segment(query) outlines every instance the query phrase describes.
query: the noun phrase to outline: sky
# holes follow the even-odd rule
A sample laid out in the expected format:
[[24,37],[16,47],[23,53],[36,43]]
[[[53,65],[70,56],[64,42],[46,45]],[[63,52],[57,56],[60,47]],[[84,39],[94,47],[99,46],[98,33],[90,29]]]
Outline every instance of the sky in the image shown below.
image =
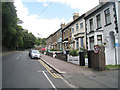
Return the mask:
[[68,23],[73,20],[73,14],[75,13],[79,13],[79,15],[81,15],[86,12],[93,8],[99,4],[99,0],[14,0],[14,4],[16,8],[17,12],[18,18],[24,22],[21,24],[20,24],[23,28],[28,30],[28,31],[33,33],[36,37],[45,38],[46,38],[51,34],[58,30],[60,28],[60,24],[63,23],[67,24]]

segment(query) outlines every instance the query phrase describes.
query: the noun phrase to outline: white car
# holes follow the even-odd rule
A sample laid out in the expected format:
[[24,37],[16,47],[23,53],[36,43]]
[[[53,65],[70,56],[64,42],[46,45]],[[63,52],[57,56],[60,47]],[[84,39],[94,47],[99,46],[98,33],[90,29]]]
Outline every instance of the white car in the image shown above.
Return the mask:
[[30,53],[29,53],[31,58],[40,58],[40,52],[37,50],[31,50]]

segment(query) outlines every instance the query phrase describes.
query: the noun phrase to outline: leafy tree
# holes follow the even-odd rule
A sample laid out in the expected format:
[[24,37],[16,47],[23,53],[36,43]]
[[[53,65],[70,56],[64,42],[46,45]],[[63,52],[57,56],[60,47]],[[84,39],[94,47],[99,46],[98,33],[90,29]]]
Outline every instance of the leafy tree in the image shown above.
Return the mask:
[[40,40],[36,41],[36,37],[31,33],[28,33],[28,31],[25,31],[22,27],[17,24],[22,23],[22,21],[17,18],[17,16],[14,4],[13,2],[2,2],[2,44],[6,47],[12,50],[18,49],[21,50],[19,49],[25,50],[23,49],[33,48],[37,41],[37,43],[41,43],[38,41]]
[[[20,27],[17,25],[17,21],[19,20],[17,17],[17,16],[14,4],[12,3],[14,2],[2,2],[2,41],[3,45],[11,49],[16,49],[16,47],[18,43],[18,42],[20,39],[22,43],[22,36],[21,38],[22,33],[20,28],[20,31],[18,28]],[[16,37],[17,35],[17,39]]]
[[24,49],[33,48],[36,42],[36,38],[32,33],[24,32],[23,35],[24,35],[23,38],[23,45]]

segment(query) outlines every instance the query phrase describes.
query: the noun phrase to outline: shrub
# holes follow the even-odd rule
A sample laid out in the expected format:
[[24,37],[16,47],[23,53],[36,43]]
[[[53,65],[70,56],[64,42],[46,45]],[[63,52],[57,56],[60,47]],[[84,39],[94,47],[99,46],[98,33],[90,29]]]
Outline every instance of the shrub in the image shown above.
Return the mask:
[[49,51],[58,51],[60,50],[52,49]]
[[88,50],[84,48],[80,48],[80,51],[86,51]]
[[72,50],[74,49],[70,50],[70,53],[69,54],[73,56],[78,56],[79,52],[78,54],[78,50]]

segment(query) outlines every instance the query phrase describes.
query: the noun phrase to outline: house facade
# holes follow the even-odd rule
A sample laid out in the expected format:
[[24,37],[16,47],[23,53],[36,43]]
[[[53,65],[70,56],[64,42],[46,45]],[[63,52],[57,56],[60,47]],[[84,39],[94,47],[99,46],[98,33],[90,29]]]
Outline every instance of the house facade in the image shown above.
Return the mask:
[[67,24],[65,28],[62,30],[63,36],[63,46],[64,50],[69,49],[78,49],[80,52],[81,47],[82,48],[86,49],[86,40],[85,25],[85,18],[84,20],[85,15],[86,14],[84,14],[80,16],[79,17],[79,13],[74,13],[73,17],[73,21]]
[[85,18],[84,20],[85,14],[84,14],[80,16],[75,20],[74,21],[71,25],[72,35],[72,39],[73,43],[71,45],[72,48],[77,49],[80,51],[81,47],[82,48],[86,49],[86,39],[85,26]]
[[51,45],[52,47],[51,41],[52,43],[52,33],[50,36],[46,38],[46,50],[51,50],[52,49]]
[[103,4],[103,3],[97,6],[88,12],[86,14],[85,21],[86,25],[87,41],[88,45],[86,46],[88,46],[88,50],[93,50],[95,44],[96,45],[104,45],[105,47],[105,51],[106,65],[114,64],[115,65],[117,63],[116,58],[116,52],[115,43],[116,39],[115,37],[118,32],[117,28],[116,27],[117,23],[116,18],[116,10],[115,3],[113,2],[108,2]]
[[62,30],[62,41],[63,51],[66,51],[66,49],[70,49],[71,36],[70,34],[71,32],[71,28],[70,30],[69,26],[71,23],[71,22],[67,24],[66,24],[64,28]]

